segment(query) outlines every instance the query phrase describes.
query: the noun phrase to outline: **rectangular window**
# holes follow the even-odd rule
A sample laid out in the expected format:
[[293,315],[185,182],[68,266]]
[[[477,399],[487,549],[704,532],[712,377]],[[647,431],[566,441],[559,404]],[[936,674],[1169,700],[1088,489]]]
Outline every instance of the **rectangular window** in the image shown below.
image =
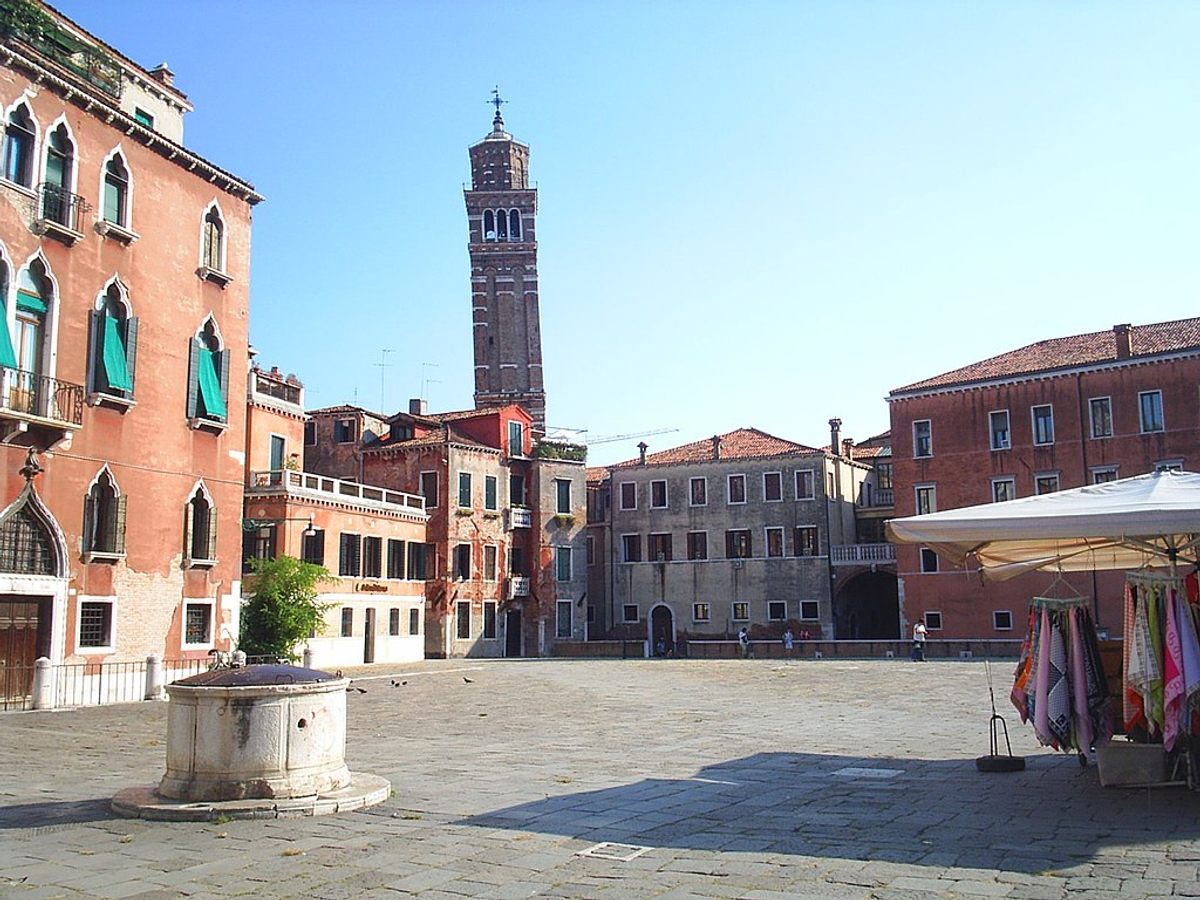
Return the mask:
[[1110,437],[1114,434],[1113,424],[1112,403],[1110,397],[1090,398],[1089,405],[1091,436],[1094,439]]
[[401,610],[397,608],[391,608],[389,611],[389,636],[399,636],[400,632],[400,616]]
[[1003,502],[1011,500],[1015,498],[1015,479],[1012,477],[1003,477],[991,479],[991,486],[992,502]]
[[1009,422],[1009,410],[994,411],[989,414],[990,450],[1000,450],[1011,449],[1011,436]]
[[307,446],[312,446],[316,444],[316,423],[311,420],[305,422],[304,427],[304,444]]
[[625,604],[623,607],[623,622],[628,623],[635,623],[639,621],[639,607],[635,604]]
[[768,619],[771,621],[782,621],[786,619],[786,601],[768,601]]
[[361,537],[356,534],[342,533],[340,537],[339,558],[339,575],[345,577],[358,577],[360,573]]
[[409,612],[409,636],[415,636],[420,634],[420,612],[419,608],[412,608]]
[[301,546],[301,557],[303,562],[321,565],[325,565],[325,555],[324,548],[325,530],[315,529],[307,529],[302,533]]
[[1060,489],[1060,476],[1056,473],[1043,473],[1035,476],[1035,493],[1039,495],[1056,492]]
[[820,552],[818,530],[816,526],[799,526],[794,529],[794,556],[817,556]]
[[630,482],[624,482],[619,485],[620,499],[620,510],[635,510],[637,507],[637,488],[636,483]]
[[921,548],[920,553],[920,571],[923,573],[936,573],[939,569],[939,560],[936,552],[928,548]]
[[351,637],[353,633],[353,609],[350,607],[343,607],[341,610],[341,616],[340,635],[343,637]]
[[270,434],[269,461],[269,469],[273,471],[283,470],[286,450],[286,441],[283,436]]
[[1140,426],[1141,434],[1165,431],[1162,398],[1162,391],[1139,392]]
[[746,484],[744,475],[739,474],[737,475],[729,475],[727,479],[727,502],[730,504],[740,504],[746,502]]
[[880,490],[893,490],[893,467],[891,463],[881,463],[876,464],[875,469],[877,484]]
[[79,607],[79,629],[78,646],[82,648],[95,649],[112,647],[112,617],[113,603],[105,601],[82,601]]
[[766,530],[766,545],[768,557],[782,557],[784,554],[784,529],[781,527],[768,527]]
[[497,580],[497,574],[498,551],[496,545],[485,545],[483,549],[483,578],[488,581],[493,581]]
[[1183,471],[1183,459],[1178,459],[1158,460],[1153,465],[1153,472],[1176,471]]
[[1033,427],[1033,443],[1038,446],[1053,444],[1055,439],[1054,432],[1053,409],[1051,404],[1032,406],[1031,412]]
[[932,431],[931,420],[919,420],[912,423],[913,436],[913,458],[926,458],[932,456]]
[[457,503],[459,508],[471,508],[472,504],[472,491],[471,487],[472,477],[471,473],[467,472],[460,472],[458,475],[458,492]]
[[392,579],[405,579],[405,572],[406,541],[401,540],[389,539],[387,543],[387,578]]
[[436,507],[439,502],[439,484],[438,473],[435,471],[426,471],[420,473],[420,491],[425,500],[425,505],[427,509]]
[[572,511],[571,481],[567,479],[555,479],[556,513],[562,515],[569,515]]
[[428,572],[428,545],[409,541],[407,553],[407,569],[406,576],[408,580],[425,580],[432,577]]
[[705,477],[694,477],[690,479],[689,486],[690,505],[695,506],[703,506],[707,505],[707,485]]
[[943,626],[941,612],[926,612],[924,618],[927,630],[932,631],[941,631]]
[[995,610],[993,614],[994,629],[1000,631],[1011,631],[1013,627],[1011,611],[1005,610]]
[[595,539],[591,536],[586,537],[586,564],[590,567],[595,565]]
[[494,511],[498,510],[498,480],[496,476],[488,475],[484,479],[485,487],[484,508],[488,511]]
[[494,601],[484,601],[483,606],[483,627],[482,636],[484,639],[493,640],[497,638],[497,603]]
[[819,601],[800,601],[800,618],[803,620],[815,620],[819,619]]
[[509,456],[521,457],[525,456],[524,437],[524,426],[519,422],[513,421],[509,421],[508,426],[508,452]]
[[587,617],[586,622],[590,625],[594,624],[596,620],[596,607],[592,604],[587,604]]
[[735,559],[743,559],[752,557],[752,549],[751,532],[747,529],[726,530],[726,558]]
[[244,574],[253,571],[252,560],[272,560],[276,558],[277,525],[269,525],[260,527],[248,532],[243,531],[243,565],[242,570]]
[[556,580],[560,582],[567,582],[572,580],[572,548],[568,546],[559,546],[555,548],[555,560]]
[[1117,480],[1118,476],[1118,471],[1116,467],[1099,467],[1091,470],[1093,484],[1101,484]]
[[693,621],[698,622],[708,622],[710,619],[710,605],[707,603],[693,603]]
[[470,578],[471,570],[471,545],[468,543],[460,543],[455,546],[453,553],[453,565],[454,577],[459,580],[466,580]]
[[808,469],[796,470],[794,474],[795,482],[795,496],[797,500],[809,499],[813,499],[814,495],[814,474],[812,470]]
[[700,532],[689,532],[687,536],[687,552],[689,560],[704,560],[708,559],[707,543],[707,533],[702,531]]
[[523,548],[516,546],[511,546],[509,553],[509,573],[513,576],[523,576],[528,574],[525,569]]
[[352,443],[356,440],[357,430],[357,424],[355,419],[337,419],[334,423],[333,435],[335,443]]
[[458,640],[466,640],[470,638],[471,634],[471,605],[469,601],[458,601],[456,604],[456,635]]
[[153,129],[154,125],[154,116],[150,113],[144,110],[139,107],[135,107],[134,118],[137,123],[147,128]]
[[921,515],[928,514],[936,511],[937,507],[936,502],[936,487],[932,485],[920,485],[915,487],[916,514]]
[[561,600],[556,602],[556,637],[559,639],[570,639],[572,636],[572,629],[573,625],[572,621],[573,603],[569,600]]
[[669,533],[653,533],[649,535],[649,559],[652,561],[663,562],[672,560],[672,535]]
[[363,541],[363,557],[362,574],[364,578],[380,578],[382,573],[382,539],[378,537],[366,537]]
[[654,480],[650,482],[651,494],[651,508],[666,508],[668,504],[667,482],[664,480]]
[[735,621],[750,621],[749,603],[745,602],[734,602],[732,605],[732,619]]
[[763,497],[765,502],[777,502],[782,500],[782,474],[779,472],[768,472],[763,474]]
[[622,535],[622,560],[625,562],[641,562],[641,544],[640,535],[634,534]]
[[526,501],[525,480],[523,475],[517,474],[510,474],[510,504],[514,506],[527,506]]

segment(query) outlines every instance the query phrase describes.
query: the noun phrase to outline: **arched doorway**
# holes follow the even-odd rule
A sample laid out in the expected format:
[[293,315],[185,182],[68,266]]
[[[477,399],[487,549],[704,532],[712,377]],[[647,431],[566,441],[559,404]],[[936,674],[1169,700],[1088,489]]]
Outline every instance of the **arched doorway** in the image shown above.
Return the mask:
[[667,605],[659,604],[651,610],[650,621],[650,648],[652,654],[674,655],[675,647],[675,630],[672,610]]
[[841,586],[834,600],[834,638],[841,640],[901,640],[898,585],[896,576],[889,572],[864,572],[849,579]]

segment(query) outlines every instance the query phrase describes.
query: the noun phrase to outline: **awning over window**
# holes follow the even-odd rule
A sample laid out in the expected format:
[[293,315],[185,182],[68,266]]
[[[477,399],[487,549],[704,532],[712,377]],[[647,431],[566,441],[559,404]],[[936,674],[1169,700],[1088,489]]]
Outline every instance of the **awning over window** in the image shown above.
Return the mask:
[[17,295],[17,309],[22,311],[31,312],[39,314],[45,314],[48,308],[47,304],[41,297],[23,290],[18,290]]
[[126,349],[121,339],[116,319],[109,315],[104,315],[103,363],[106,377],[110,388],[125,391],[132,391],[132,382],[129,375],[126,359]]
[[228,416],[214,362],[214,353],[207,349],[200,349],[199,378],[200,393],[206,414],[211,417],[224,419]]
[[17,370],[18,366],[13,345],[7,323],[3,318],[2,311],[0,307],[0,366]]

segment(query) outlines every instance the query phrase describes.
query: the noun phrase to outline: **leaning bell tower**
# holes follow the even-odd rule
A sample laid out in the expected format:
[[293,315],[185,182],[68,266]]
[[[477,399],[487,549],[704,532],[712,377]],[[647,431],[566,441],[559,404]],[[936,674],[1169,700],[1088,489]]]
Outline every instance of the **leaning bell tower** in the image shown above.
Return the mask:
[[496,108],[492,130],[483,140],[470,147],[471,187],[464,190],[469,230],[469,252],[471,268],[474,357],[475,406],[479,409],[518,402],[533,416],[535,432],[545,433],[545,402],[539,320],[536,229],[537,191],[529,186],[529,148],[506,133],[500,109],[504,101],[495,90],[492,102]]

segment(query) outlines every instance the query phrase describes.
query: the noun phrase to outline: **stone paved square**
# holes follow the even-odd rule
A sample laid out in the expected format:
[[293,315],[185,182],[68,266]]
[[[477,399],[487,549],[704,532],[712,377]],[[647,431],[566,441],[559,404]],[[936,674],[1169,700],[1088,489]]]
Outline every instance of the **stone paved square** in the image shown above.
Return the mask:
[[[992,665],[998,705],[1008,719],[1015,752],[1028,756],[1025,773],[984,775],[973,760],[988,751],[989,702],[985,668],[980,661],[730,661],[447,660],[405,666],[407,686],[390,686],[398,670],[350,673],[367,692],[349,694],[347,759],[352,769],[390,778],[395,796],[371,810],[313,818],[178,824],[123,820],[110,815],[107,799],[121,787],[156,782],[164,767],[165,703],[0,715],[0,897],[530,897],[763,897],[895,898],[928,896],[1042,898],[1200,896],[1200,797],[1181,788],[1103,789],[1095,768],[1039,747],[1007,704],[1010,662]],[[602,841],[651,848],[627,862],[579,855]]]

